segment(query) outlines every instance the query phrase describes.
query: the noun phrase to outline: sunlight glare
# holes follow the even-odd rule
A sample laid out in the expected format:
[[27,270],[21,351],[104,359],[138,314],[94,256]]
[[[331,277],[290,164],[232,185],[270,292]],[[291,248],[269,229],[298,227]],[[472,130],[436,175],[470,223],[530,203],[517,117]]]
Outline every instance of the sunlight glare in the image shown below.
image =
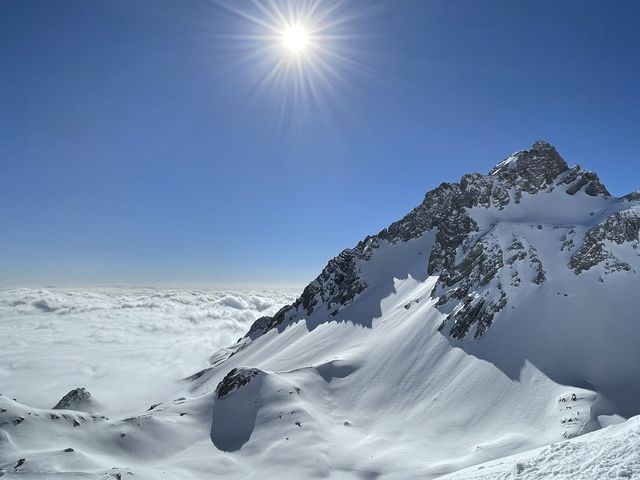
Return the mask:
[[229,48],[236,56],[233,67],[253,85],[249,86],[255,95],[272,100],[280,118],[279,122],[298,121],[303,115],[312,114],[314,118],[329,118],[333,113],[334,103],[344,92],[353,76],[369,72],[369,67],[362,61],[367,55],[362,49],[362,23],[364,16],[363,9],[348,0],[252,0],[245,2],[234,0],[211,0],[235,17],[238,22],[231,23],[233,33],[223,34],[225,49]]
[[285,47],[294,53],[299,53],[304,50],[307,46],[309,42],[309,36],[306,30],[302,26],[297,25],[293,26],[289,26],[283,33],[282,36],[282,40]]

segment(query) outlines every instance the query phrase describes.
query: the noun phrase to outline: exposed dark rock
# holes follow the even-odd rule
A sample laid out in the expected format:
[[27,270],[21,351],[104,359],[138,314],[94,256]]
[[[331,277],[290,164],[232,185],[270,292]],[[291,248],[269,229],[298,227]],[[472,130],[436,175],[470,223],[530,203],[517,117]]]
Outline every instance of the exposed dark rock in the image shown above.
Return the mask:
[[52,409],[65,409],[82,411],[86,411],[92,407],[94,403],[91,394],[84,388],[76,388],[65,395]]
[[239,369],[235,368],[230,371],[218,385],[216,389],[217,397],[221,399],[226,397],[239,388],[247,384],[259,374],[263,373],[261,370],[253,368],[249,369]]
[[576,233],[574,228],[571,228],[567,233],[560,238],[561,243],[562,241],[561,251],[567,250],[571,250],[574,248],[575,244],[574,238]]
[[584,192],[588,195],[593,196],[611,196],[606,187],[601,183],[597,173],[581,170],[580,166],[575,166],[559,183],[562,185],[568,185],[566,192],[570,195],[574,195],[584,188]]
[[535,275],[532,282],[539,285],[546,281],[546,273],[534,247],[530,246],[528,251],[528,255],[531,261],[531,265],[535,272]]
[[361,292],[368,286],[362,279],[356,261],[362,256],[362,250],[356,249],[346,249],[330,261],[319,276],[305,288],[301,296],[291,305],[284,307],[272,317],[261,317],[253,324],[247,336],[253,337],[258,336],[284,322],[286,314],[299,309],[304,311],[307,315],[311,314],[318,303],[326,304],[329,310],[334,306],[344,306],[348,304]]
[[604,222],[591,229],[586,235],[580,248],[571,258],[569,266],[577,274],[584,272],[605,261],[605,268],[606,272],[621,271],[627,271],[631,269],[630,265],[616,257],[607,244],[611,243],[619,245],[626,243],[634,244],[636,249],[640,240],[640,211],[628,210],[613,215]]
[[358,250],[346,249],[330,261],[318,278],[306,288],[300,298],[302,306],[309,314],[313,312],[314,307],[320,302],[327,304],[327,308],[331,309],[333,305],[345,305],[352,301],[356,295],[365,289],[366,285],[360,277],[356,261],[359,254]]
[[20,458],[14,467],[14,471],[18,471],[19,468],[23,466],[26,460],[25,458]]
[[557,177],[569,169],[567,164],[558,153],[555,148],[545,141],[536,141],[530,150],[519,152],[503,161],[490,171],[490,175],[498,178],[507,184],[515,186],[522,192],[534,194],[550,186]]
[[640,201],[640,191],[636,192],[633,192],[621,198],[625,201],[633,202]]

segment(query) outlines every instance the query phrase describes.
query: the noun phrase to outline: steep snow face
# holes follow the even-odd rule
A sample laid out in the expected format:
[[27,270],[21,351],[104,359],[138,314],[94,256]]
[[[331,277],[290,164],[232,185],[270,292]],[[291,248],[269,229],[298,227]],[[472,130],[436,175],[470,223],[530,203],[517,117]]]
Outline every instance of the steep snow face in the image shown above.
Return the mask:
[[[471,466],[580,436],[640,412],[640,350],[635,346],[640,335],[640,292],[637,218],[640,200],[632,195],[620,199],[611,197],[596,175],[568,165],[550,145],[538,141],[530,150],[516,153],[485,175],[465,175],[459,183],[443,184],[425,196],[425,201],[402,219],[333,258],[295,302],[255,321],[245,338],[212,356],[210,365],[192,376],[181,394],[160,399],[153,409],[123,418],[88,420],[71,411],[63,423],[49,418],[50,411],[38,411],[1,397],[6,438],[0,450],[0,465],[26,473],[40,471],[49,462],[51,471],[70,472],[72,465],[62,453],[64,446],[82,445],[81,470],[103,475],[105,465],[124,465],[139,478],[208,478],[296,478],[435,478]],[[50,438],[47,453],[35,431]]]

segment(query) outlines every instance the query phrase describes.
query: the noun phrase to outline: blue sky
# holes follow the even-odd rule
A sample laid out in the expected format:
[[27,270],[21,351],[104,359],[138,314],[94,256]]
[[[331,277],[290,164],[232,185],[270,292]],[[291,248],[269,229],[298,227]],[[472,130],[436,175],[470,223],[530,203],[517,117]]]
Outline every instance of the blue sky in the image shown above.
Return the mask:
[[[0,282],[7,284],[275,285],[302,284],[314,277],[332,256],[401,217],[421,201],[425,192],[443,181],[455,181],[466,172],[486,172],[510,152],[526,148],[537,138],[552,142],[569,163],[595,170],[614,194],[624,194],[640,188],[638,141],[640,134],[640,3],[633,1],[392,0],[388,2],[354,1],[335,12],[341,30],[340,49],[354,64],[324,59],[337,76],[321,84],[314,102],[295,100],[287,80],[260,85],[265,70],[259,58],[240,62],[249,52],[244,36],[256,31],[256,26],[210,1],[122,0],[33,0],[3,2],[0,22]],[[252,4],[238,0],[233,7],[249,12]]]

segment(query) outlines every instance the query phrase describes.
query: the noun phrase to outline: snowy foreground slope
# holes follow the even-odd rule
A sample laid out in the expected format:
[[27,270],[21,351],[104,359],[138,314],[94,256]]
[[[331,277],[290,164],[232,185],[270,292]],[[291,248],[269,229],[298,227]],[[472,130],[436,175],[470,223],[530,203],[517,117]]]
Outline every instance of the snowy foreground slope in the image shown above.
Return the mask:
[[7,476],[17,472],[25,478],[153,478],[439,478],[557,478],[562,473],[567,478],[640,478],[638,420],[623,421],[640,412],[640,282],[640,194],[612,198],[595,174],[566,164],[551,145],[539,141],[529,150],[516,153],[497,165],[488,175],[465,175],[459,183],[442,184],[405,218],[335,257],[294,303],[256,321],[243,339],[211,356],[210,366],[190,376],[179,396],[158,398],[151,409],[107,419],[96,413],[68,410],[42,410],[0,396],[0,464]]
[[623,424],[588,434],[577,439],[558,443],[542,448],[490,462],[459,471],[441,478],[449,480],[500,480],[519,479],[523,480],[548,479],[568,480],[577,478],[594,479],[620,479],[637,478],[640,471],[640,417],[635,417]]

